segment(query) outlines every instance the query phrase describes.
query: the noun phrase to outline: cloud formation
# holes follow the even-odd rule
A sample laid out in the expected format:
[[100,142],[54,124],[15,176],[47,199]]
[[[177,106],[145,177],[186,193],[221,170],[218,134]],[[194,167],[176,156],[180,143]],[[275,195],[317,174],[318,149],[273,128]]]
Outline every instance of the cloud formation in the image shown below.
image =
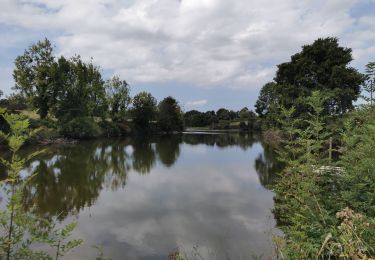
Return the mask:
[[66,0],[1,0],[0,24],[25,28],[32,31],[53,32],[56,36],[52,39],[56,44],[60,53],[69,56],[79,53],[85,58],[92,58],[105,69],[110,70],[126,79],[131,83],[151,83],[174,82],[208,87],[217,86],[233,88],[258,88],[264,83],[272,79],[278,63],[286,61],[294,53],[300,50],[301,45],[310,43],[318,37],[333,36],[340,37],[342,44],[353,47],[357,66],[363,65],[369,57],[375,57],[375,30],[374,15],[353,15],[352,9],[362,5],[371,6],[375,4],[373,0],[308,0],[304,1],[296,0],[250,0],[94,0],[88,1]]
[[186,106],[189,108],[193,108],[195,107],[204,105],[208,103],[209,102],[205,99],[201,100],[188,101],[186,104]]

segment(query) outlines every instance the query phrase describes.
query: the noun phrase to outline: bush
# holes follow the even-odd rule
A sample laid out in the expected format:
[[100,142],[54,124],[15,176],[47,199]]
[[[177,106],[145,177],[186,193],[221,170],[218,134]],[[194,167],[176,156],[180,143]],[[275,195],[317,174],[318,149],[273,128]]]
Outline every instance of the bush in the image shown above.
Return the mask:
[[57,128],[57,124],[56,122],[49,119],[37,119],[29,118],[30,126],[31,129],[34,129],[42,127],[48,128],[55,129]]
[[102,135],[108,137],[116,137],[123,136],[129,134],[130,134],[131,131],[129,126],[127,122],[126,121],[120,122],[106,121],[102,121],[98,123],[102,131]]
[[39,127],[37,132],[35,135],[31,136],[27,142],[28,143],[34,144],[35,143],[39,143],[48,140],[52,140],[56,139],[60,137],[60,133],[57,130],[53,128],[49,128],[45,126],[40,126],[42,127]]
[[268,145],[274,148],[278,148],[281,143],[283,138],[282,137],[282,133],[279,129],[275,128],[271,128],[263,132],[262,136],[263,141]]
[[217,129],[222,130],[226,130],[230,129],[230,122],[226,120],[221,120],[216,126]]
[[60,133],[66,137],[71,138],[83,139],[96,137],[100,135],[100,130],[99,126],[95,123],[93,119],[88,117],[78,117],[66,123],[62,123],[60,126]]

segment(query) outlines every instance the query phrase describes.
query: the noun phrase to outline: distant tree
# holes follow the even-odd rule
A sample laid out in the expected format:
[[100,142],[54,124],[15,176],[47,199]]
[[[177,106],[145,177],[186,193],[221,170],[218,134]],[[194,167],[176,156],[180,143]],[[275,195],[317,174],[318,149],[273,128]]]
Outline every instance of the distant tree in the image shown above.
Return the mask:
[[51,72],[50,70],[54,62],[53,49],[51,43],[47,38],[32,45],[25,51],[23,55],[18,56],[15,61],[15,69],[13,75],[16,84],[15,89],[20,91],[20,92],[24,97],[28,98],[31,104],[38,112],[41,118],[45,118],[49,112],[50,104],[54,104],[53,88],[51,81]]
[[129,84],[124,80],[120,80],[119,76],[114,76],[113,78],[107,81],[105,85],[107,96],[109,107],[109,113],[113,121],[119,121],[124,120],[129,106],[131,104],[130,89]]
[[241,121],[240,124],[240,129],[244,130],[253,131],[258,130],[258,119],[257,115],[246,107],[245,107],[239,111],[238,114]]
[[280,100],[279,94],[277,88],[277,84],[273,82],[269,82],[264,85],[261,90],[255,105],[255,110],[258,115],[263,118],[264,117],[270,113],[278,106],[279,98]]
[[150,93],[142,91],[133,98],[133,106],[132,110],[133,120],[135,124],[139,129],[144,130],[148,130],[150,125],[150,121],[154,120],[156,115],[156,107],[157,101]]
[[238,118],[239,118],[239,113],[235,111],[231,110],[229,112],[229,118],[230,120],[234,120]]
[[158,124],[162,131],[168,132],[177,131],[182,131],[184,127],[183,119],[181,109],[178,103],[174,98],[169,96],[164,99],[159,103],[158,108]]
[[186,126],[194,127],[201,126],[202,123],[200,122],[202,121],[201,118],[202,117],[201,115],[202,113],[196,110],[190,110],[192,111],[187,111],[184,115],[184,121]]
[[366,73],[365,77],[364,90],[370,94],[370,96],[369,98],[365,98],[372,106],[374,103],[374,99],[373,94],[375,91],[375,62],[369,62],[366,66]]
[[310,111],[312,109],[304,102],[306,97],[310,96],[313,91],[321,91],[327,98],[324,107],[324,114],[337,115],[342,114],[353,108],[353,102],[359,97],[360,91],[360,87],[363,81],[363,76],[355,69],[347,66],[352,60],[351,49],[340,47],[337,38],[326,38],[316,40],[313,44],[303,46],[302,51],[292,56],[290,61],[279,65],[274,82],[268,83],[261,90],[256,106],[256,112],[262,117],[280,113],[279,108],[281,105],[286,108],[291,108],[293,105],[296,109],[295,117]]
[[239,111],[238,114],[240,119],[248,120],[252,120],[256,118],[256,114],[252,111],[250,110],[246,107],[245,107]]
[[23,110],[27,109],[27,102],[25,98],[22,95],[18,94],[12,94],[5,98],[0,100],[0,107],[3,107],[7,109],[8,111]]
[[196,110],[192,110],[187,112],[183,115],[185,123],[186,126],[195,127],[203,127],[210,126],[218,122],[218,119],[216,115],[215,111],[211,111],[201,112]]
[[0,91],[0,97],[4,96],[3,95],[3,91],[1,89]]
[[230,120],[231,114],[230,116],[230,111],[224,108],[219,108],[221,109],[217,110],[216,114],[218,119],[221,120]]
[[211,126],[218,123],[219,121],[215,112],[216,111],[206,111],[203,116],[206,127],[207,125],[211,125]]

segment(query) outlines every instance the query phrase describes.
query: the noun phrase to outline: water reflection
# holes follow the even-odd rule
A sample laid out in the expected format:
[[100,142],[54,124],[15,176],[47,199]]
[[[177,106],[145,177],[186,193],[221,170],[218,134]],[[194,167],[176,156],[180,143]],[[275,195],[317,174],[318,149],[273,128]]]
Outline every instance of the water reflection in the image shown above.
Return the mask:
[[[194,250],[204,257],[209,251],[212,259],[249,257],[253,254],[271,254],[270,236],[266,234],[274,225],[270,210],[273,206],[273,194],[262,186],[272,181],[273,171],[277,170],[272,151],[263,149],[257,137],[245,134],[185,134],[138,139],[114,140],[99,140],[83,142],[73,146],[48,148],[46,152],[28,164],[24,171],[27,174],[38,173],[25,189],[25,206],[34,205],[30,210],[47,217],[57,217],[61,220],[68,220],[72,214],[78,216],[79,224],[77,235],[85,239],[87,245],[104,244],[110,257],[115,259],[143,259],[166,259],[169,253],[178,249],[191,255]],[[93,257],[91,247],[87,246],[76,251],[72,258],[89,259]]]
[[259,154],[255,161],[255,168],[259,176],[260,182],[265,186],[272,184],[274,184],[277,174],[281,172],[283,168],[283,165],[279,162],[277,160],[277,154],[273,148],[262,142],[263,150],[263,152]]

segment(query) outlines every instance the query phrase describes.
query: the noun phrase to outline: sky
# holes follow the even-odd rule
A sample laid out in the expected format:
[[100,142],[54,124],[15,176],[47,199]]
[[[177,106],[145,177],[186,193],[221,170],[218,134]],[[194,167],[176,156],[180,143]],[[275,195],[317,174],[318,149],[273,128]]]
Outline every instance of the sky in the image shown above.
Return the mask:
[[302,45],[309,44],[318,38],[331,36],[339,38],[340,45],[352,48],[354,60],[350,65],[362,72],[369,61],[375,61],[375,0],[0,0],[0,89],[6,94],[10,94],[14,85],[12,74],[14,67],[14,59],[33,43],[46,37],[54,43],[56,56],[63,55],[69,57],[79,53],[84,60],[93,59],[95,64],[100,66],[105,79],[117,74],[130,84],[133,95],[141,91],[149,91],[159,100],[170,95],[177,99],[185,111],[195,109],[202,111],[209,110],[216,110],[221,107],[238,110],[246,106],[252,110],[262,85],[273,79],[278,64],[288,61],[293,54],[300,51]]

